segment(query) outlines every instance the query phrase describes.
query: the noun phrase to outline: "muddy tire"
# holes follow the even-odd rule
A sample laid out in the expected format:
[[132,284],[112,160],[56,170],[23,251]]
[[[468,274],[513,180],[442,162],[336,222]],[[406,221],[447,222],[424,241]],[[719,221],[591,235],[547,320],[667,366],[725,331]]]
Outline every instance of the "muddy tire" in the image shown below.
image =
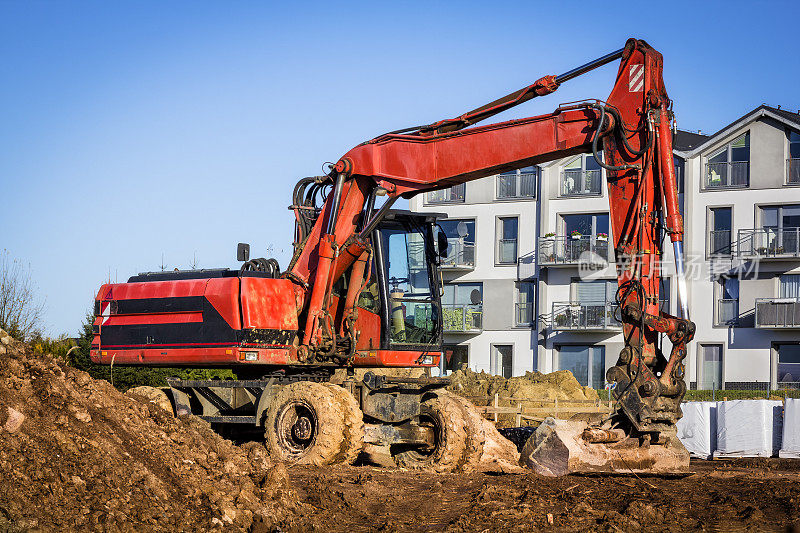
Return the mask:
[[459,402],[450,395],[443,395],[426,400],[422,403],[419,419],[419,424],[429,426],[434,429],[435,441],[433,449],[429,450],[411,449],[392,454],[398,467],[439,472],[452,472],[460,468],[463,464],[467,441],[464,411]]
[[483,418],[472,403],[467,399],[451,393],[445,393],[461,406],[463,411],[466,429],[466,438],[465,449],[462,461],[462,468],[467,471],[472,471],[477,469],[480,463],[484,450],[484,445],[486,441]]
[[347,436],[349,431],[346,411],[338,394],[325,384],[307,381],[301,381],[284,386],[277,393],[271,402],[265,417],[265,445],[271,457],[278,461],[297,464],[326,465],[341,463],[349,457],[350,449]]
[[343,414],[346,428],[345,433],[345,439],[343,455],[341,462],[348,464],[354,463],[364,448],[365,429],[363,417],[363,414],[356,399],[349,391],[338,385],[327,383],[325,385],[332,390],[339,400],[341,409]]

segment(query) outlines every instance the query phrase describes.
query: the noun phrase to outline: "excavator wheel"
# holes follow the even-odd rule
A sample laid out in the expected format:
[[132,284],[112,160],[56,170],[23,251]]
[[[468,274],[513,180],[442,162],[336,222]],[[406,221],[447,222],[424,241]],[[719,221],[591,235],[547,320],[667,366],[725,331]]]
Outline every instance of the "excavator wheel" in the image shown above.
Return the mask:
[[330,383],[324,384],[331,389],[339,400],[346,426],[343,454],[341,462],[352,465],[364,449],[365,428],[364,425],[363,414],[355,397],[349,392],[341,386]]
[[348,460],[354,454],[348,437],[358,432],[347,424],[353,418],[350,409],[344,406],[340,395],[326,384],[307,381],[300,381],[281,387],[271,402],[265,417],[265,446],[272,457],[279,461],[298,464],[325,465],[336,464]]
[[452,472],[463,466],[467,445],[467,426],[463,406],[449,394],[443,394],[424,401],[421,405],[419,420],[420,425],[432,427],[434,431],[434,444],[432,448],[425,450],[416,448],[404,450],[393,454],[394,460],[398,466],[405,468],[438,472]]
[[463,411],[466,428],[466,443],[462,463],[463,469],[469,471],[477,469],[483,454],[486,438],[482,416],[468,399],[449,392],[440,393],[448,396],[460,405]]

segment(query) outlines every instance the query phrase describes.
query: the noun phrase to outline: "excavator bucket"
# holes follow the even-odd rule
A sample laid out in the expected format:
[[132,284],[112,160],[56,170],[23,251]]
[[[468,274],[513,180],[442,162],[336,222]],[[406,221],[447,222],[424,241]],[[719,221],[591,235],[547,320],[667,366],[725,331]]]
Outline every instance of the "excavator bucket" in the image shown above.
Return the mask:
[[676,475],[689,474],[689,453],[676,436],[661,438],[661,443],[653,444],[646,439],[627,437],[622,430],[591,427],[585,422],[548,418],[543,422],[526,443],[521,453],[520,462],[542,475],[554,477],[572,474],[612,473],[621,474]]

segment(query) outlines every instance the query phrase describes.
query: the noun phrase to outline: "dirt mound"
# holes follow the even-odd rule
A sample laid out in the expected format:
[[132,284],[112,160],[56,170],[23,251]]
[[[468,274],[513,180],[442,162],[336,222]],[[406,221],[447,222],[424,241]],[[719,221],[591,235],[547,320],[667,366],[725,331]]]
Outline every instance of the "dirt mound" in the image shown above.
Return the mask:
[[[543,408],[554,407],[554,401],[565,402],[582,402],[588,400],[595,401],[599,398],[595,389],[581,386],[571,373],[565,370],[546,374],[538,372],[528,372],[523,376],[507,378],[482,372],[478,373],[465,367],[452,374],[449,390],[467,398],[478,406],[491,406],[497,393],[499,407],[514,407],[521,403],[524,408]],[[510,415],[499,415],[501,426],[511,423],[514,417]]]
[[[569,371],[564,370],[546,374],[538,372],[528,372],[523,376],[507,379],[501,376],[492,375],[482,372],[478,373],[466,368],[454,372],[451,376],[450,390],[471,399],[478,405],[478,400],[485,400],[487,406],[493,399],[495,394],[499,394],[501,399],[506,398],[534,401],[540,400],[543,405],[550,400],[568,401],[573,400],[598,400],[598,395],[594,389],[582,386]],[[506,400],[506,407],[512,403]]]
[[92,379],[86,373],[60,364],[50,357],[34,355],[0,330],[0,487],[0,531],[103,529],[122,530],[205,530],[222,527],[226,530],[266,529],[303,529],[293,518],[305,507],[288,487],[286,468],[272,465],[262,444],[256,442],[238,447],[218,436],[208,424],[194,417],[175,419],[155,402],[135,392],[125,396],[105,381]]

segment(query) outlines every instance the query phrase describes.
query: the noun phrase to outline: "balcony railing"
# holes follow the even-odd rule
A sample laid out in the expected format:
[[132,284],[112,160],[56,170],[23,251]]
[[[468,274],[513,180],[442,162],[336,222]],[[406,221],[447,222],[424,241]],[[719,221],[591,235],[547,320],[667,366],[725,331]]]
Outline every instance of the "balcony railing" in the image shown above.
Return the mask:
[[426,203],[463,203],[465,200],[465,184],[461,184],[452,186],[452,187],[435,191],[428,192],[426,196]]
[[757,298],[755,301],[755,328],[778,329],[796,329],[800,328],[800,298]]
[[791,158],[787,160],[787,184],[796,185],[800,185],[800,158]]
[[449,238],[448,244],[447,256],[442,259],[441,268],[469,270],[475,268],[475,244],[466,242],[459,238]]
[[536,186],[537,172],[519,172],[521,173],[503,174],[497,176],[497,199],[526,198],[535,198],[536,194]]
[[717,311],[715,323],[716,326],[728,326],[737,325],[739,316],[738,311],[738,300],[732,299],[720,299],[717,303]]
[[709,189],[739,187],[747,187],[749,183],[749,161],[742,161],[740,162],[732,162],[710,163],[706,163],[706,173],[705,188]]
[[567,169],[562,171],[561,176],[561,181],[560,196],[564,197],[575,196],[598,196],[602,194],[602,175],[601,170],[591,170]]
[[517,261],[517,239],[498,239],[497,261],[501,264],[515,264]]
[[588,236],[559,236],[543,237],[539,239],[539,263],[543,265],[576,265],[580,262],[591,261],[601,264],[608,263],[610,259],[610,248],[608,239]]
[[587,303],[565,302],[554,302],[552,306],[551,329],[555,331],[619,331],[622,326],[615,316],[615,312],[618,306],[611,302]]
[[478,333],[482,331],[482,304],[442,304],[443,330],[446,333]]
[[731,240],[732,234],[731,230],[714,230],[709,232],[708,245],[708,256],[730,256],[732,252],[732,244]]
[[516,324],[521,326],[528,325],[532,324],[534,320],[534,305],[531,301],[531,303],[515,303],[516,313]]
[[742,229],[738,231],[736,250],[739,257],[774,258],[795,258],[800,256],[800,227],[796,228],[784,228]]

